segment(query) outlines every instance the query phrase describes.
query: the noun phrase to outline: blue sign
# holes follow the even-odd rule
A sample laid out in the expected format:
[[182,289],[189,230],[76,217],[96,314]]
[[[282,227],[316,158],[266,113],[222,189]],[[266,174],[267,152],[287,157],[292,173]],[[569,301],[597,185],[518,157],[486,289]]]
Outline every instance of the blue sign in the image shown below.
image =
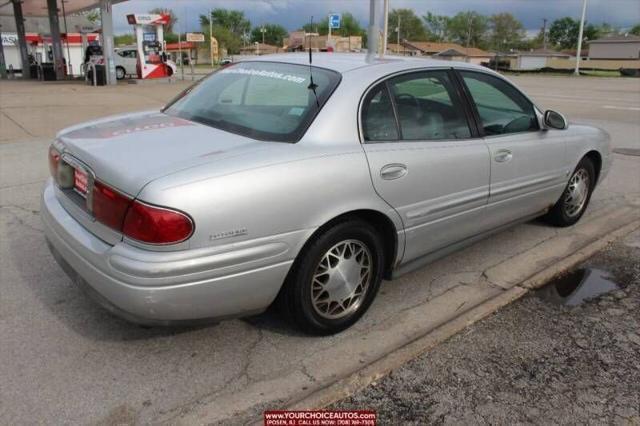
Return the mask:
[[331,29],[339,29],[340,27],[341,15],[339,14],[333,14],[329,15],[329,25]]
[[143,40],[146,41],[156,41],[156,34],[154,33],[144,33],[143,36]]

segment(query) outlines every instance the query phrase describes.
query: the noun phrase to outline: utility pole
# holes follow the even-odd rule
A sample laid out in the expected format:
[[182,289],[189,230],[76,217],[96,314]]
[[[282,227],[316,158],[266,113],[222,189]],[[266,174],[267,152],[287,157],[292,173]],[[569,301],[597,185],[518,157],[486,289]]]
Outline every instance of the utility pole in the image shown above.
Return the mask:
[[546,30],[547,18],[543,18],[543,30],[542,28],[543,34],[543,50],[545,50],[546,52],[547,46],[547,34]]
[[0,79],[6,79],[7,77],[7,71],[5,58],[4,51],[1,39],[2,39],[1,34],[2,30],[0,25]]
[[469,49],[471,37],[472,29],[473,17],[470,13],[469,17],[468,26],[468,33],[466,45],[466,52],[465,61],[468,62],[470,61],[469,52],[468,48]]
[[328,41],[331,40],[331,29],[332,31],[331,24],[331,19],[332,13],[329,14],[328,25],[328,37],[327,39]]
[[372,61],[377,53],[377,47],[378,43],[379,31],[378,26],[376,20],[376,0],[370,0],[370,8],[368,32],[368,41],[367,58],[366,56],[367,61]]
[[579,77],[579,68],[581,56],[581,52],[583,33],[587,4],[587,0],[583,0],[583,4],[581,20],[579,30],[578,42],[576,56],[576,64],[574,74]]
[[262,43],[264,46],[265,42],[265,37],[266,29],[263,25],[260,29],[260,31],[262,34]]
[[213,10],[209,9],[209,32],[210,40],[209,38],[210,49],[210,53],[211,67],[214,67],[213,43],[212,41],[213,37],[212,32],[212,11]]
[[389,4],[389,0],[384,0],[384,12],[383,33],[383,46],[382,50],[381,57],[385,55],[387,48],[388,30],[388,26]]
[[399,47],[400,45],[400,41],[401,23],[401,17],[399,13],[398,12],[398,17],[396,30],[397,34],[397,43]]

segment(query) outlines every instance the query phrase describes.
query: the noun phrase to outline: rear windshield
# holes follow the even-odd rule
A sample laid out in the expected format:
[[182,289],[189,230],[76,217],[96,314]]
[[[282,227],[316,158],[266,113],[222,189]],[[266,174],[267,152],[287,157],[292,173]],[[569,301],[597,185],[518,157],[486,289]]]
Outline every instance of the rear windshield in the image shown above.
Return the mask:
[[328,99],[340,80],[340,74],[321,68],[290,64],[265,62],[240,62],[216,72],[165,108],[165,113],[256,139],[287,142],[295,142],[300,139],[324,103]]

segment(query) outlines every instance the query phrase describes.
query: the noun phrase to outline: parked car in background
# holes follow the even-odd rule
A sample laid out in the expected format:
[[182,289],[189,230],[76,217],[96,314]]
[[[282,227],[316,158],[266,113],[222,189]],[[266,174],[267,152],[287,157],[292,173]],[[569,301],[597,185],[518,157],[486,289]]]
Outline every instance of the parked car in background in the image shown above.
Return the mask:
[[355,323],[371,305],[383,278],[394,278],[501,229],[540,216],[556,226],[570,226],[580,219],[598,182],[606,175],[612,160],[607,133],[595,127],[567,123],[560,113],[542,110],[503,76],[474,64],[401,57],[367,61],[365,55],[315,54],[311,67],[307,53],[266,56],[228,65],[178,96],[161,110],[110,117],[60,131],[48,152],[52,175],[43,191],[42,219],[53,254],[77,282],[84,283],[105,307],[133,321],[162,324],[185,320],[231,317],[259,313],[276,301],[285,315],[307,333],[335,333]]
[[118,80],[121,80],[128,76],[137,76],[137,57],[138,53],[136,47],[132,45],[132,47],[115,48],[115,56],[116,76]]

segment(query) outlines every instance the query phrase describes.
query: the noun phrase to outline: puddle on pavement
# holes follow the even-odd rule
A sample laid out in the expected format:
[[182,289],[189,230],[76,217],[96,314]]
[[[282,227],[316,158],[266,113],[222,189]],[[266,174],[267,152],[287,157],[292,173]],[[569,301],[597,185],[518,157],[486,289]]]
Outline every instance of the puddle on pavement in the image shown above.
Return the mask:
[[575,306],[580,304],[587,300],[592,299],[602,294],[620,289],[620,286],[611,280],[609,272],[593,268],[580,268],[563,275],[551,281],[544,287],[540,289],[539,293],[542,298],[551,301],[569,306]]

